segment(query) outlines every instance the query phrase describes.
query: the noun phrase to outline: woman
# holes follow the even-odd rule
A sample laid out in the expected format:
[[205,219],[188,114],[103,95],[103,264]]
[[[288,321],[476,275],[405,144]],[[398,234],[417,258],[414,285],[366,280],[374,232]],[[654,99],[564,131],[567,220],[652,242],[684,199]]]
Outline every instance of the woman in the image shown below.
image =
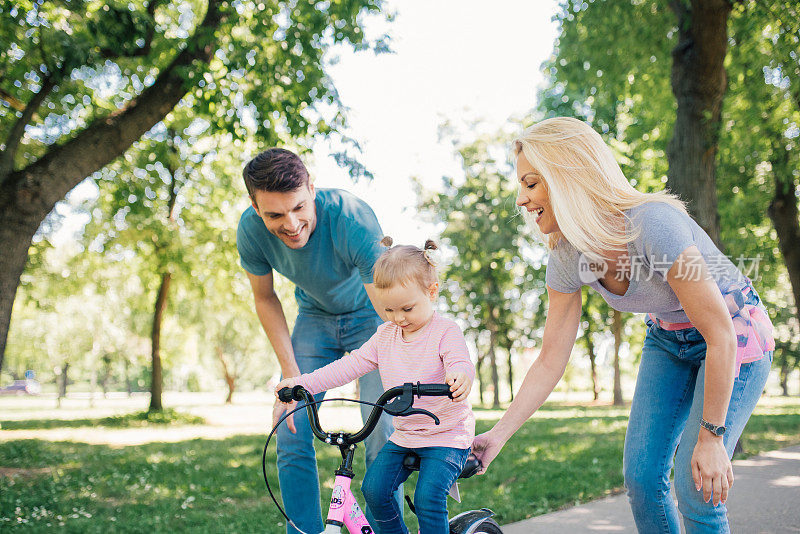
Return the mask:
[[623,461],[624,479],[639,532],[680,532],[678,511],[670,495],[670,474],[674,458],[676,495],[687,532],[729,532],[725,503],[734,478],[729,457],[762,391],[770,368],[774,344],[772,326],[751,283],[715,246],[706,233],[692,220],[678,198],[665,192],[646,194],[633,189],[600,136],[585,123],[572,118],[552,118],[530,127],[513,145],[520,189],[517,204],[531,215],[550,251],[546,274],[549,303],[540,357],[532,364],[513,403],[495,426],[474,440],[473,449],[486,467],[497,456],[505,442],[542,404],[563,375],[579,327],[581,312],[581,285],[588,285],[600,293],[614,310],[647,314],[648,325],[626,437]]

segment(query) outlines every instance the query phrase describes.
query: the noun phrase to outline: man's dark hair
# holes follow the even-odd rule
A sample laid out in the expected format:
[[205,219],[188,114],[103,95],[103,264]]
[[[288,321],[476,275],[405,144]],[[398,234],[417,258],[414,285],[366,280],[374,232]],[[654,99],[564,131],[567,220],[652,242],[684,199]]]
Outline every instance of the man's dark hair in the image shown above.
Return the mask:
[[292,152],[281,148],[270,148],[260,153],[246,164],[243,171],[243,177],[248,192],[251,198],[255,199],[255,192],[259,190],[271,192],[290,192],[308,184],[309,177],[307,169],[298,156]]

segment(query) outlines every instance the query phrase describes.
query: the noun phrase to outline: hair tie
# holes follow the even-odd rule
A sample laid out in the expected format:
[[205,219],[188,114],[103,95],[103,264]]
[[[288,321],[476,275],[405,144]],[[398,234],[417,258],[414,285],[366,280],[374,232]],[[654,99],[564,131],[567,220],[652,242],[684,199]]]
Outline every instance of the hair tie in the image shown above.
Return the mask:
[[434,259],[432,258],[431,249],[427,249],[423,251],[423,254],[426,260],[432,267],[436,268],[436,263]]

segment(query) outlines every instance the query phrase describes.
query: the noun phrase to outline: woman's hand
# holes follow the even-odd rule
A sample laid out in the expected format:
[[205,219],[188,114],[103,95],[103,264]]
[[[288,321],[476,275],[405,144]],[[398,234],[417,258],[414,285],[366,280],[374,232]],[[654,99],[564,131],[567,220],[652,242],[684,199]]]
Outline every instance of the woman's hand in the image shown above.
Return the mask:
[[721,437],[712,436],[707,430],[701,429],[699,438],[692,455],[691,464],[693,480],[698,491],[703,490],[703,498],[707,503],[713,496],[713,504],[725,503],[728,497],[728,492],[734,481],[732,466]]
[[472,446],[472,452],[481,463],[482,467],[477,474],[484,474],[487,470],[489,465],[496,457],[500,452],[506,441],[501,440],[492,430],[486,432],[475,437]]

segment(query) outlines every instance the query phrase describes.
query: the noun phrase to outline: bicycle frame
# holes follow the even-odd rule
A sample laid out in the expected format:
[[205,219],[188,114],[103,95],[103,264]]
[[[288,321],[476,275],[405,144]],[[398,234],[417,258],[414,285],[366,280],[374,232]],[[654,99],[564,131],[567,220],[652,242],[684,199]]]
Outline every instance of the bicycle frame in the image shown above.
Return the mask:
[[352,480],[349,476],[337,475],[335,481],[325,528],[324,534],[341,534],[341,525],[345,526],[350,534],[372,534],[373,530],[367,521],[350,488]]
[[445,384],[419,384],[406,383],[401,386],[393,387],[382,394],[375,404],[363,428],[354,434],[346,433],[329,433],[322,430],[316,408],[316,403],[310,393],[300,386],[295,386],[291,389],[285,388],[278,392],[279,399],[284,402],[305,400],[312,432],[317,438],[325,443],[338,446],[342,455],[342,463],[336,473],[333,492],[323,534],[340,534],[344,525],[351,534],[372,534],[374,531],[366,519],[351,490],[351,485],[354,474],[352,467],[357,443],[363,441],[374,429],[382,412],[397,416],[416,414],[427,414],[439,425],[439,418],[426,410],[413,408],[414,395],[450,396],[449,386]]

